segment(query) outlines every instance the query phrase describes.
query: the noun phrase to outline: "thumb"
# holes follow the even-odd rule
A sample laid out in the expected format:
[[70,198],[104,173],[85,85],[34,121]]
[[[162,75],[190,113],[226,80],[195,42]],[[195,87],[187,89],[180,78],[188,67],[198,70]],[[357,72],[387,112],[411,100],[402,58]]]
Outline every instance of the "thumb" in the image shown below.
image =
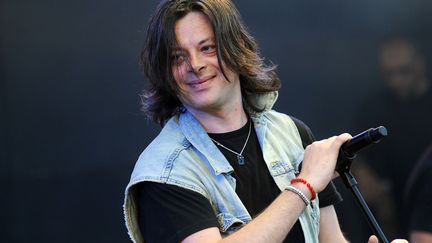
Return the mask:
[[378,238],[374,235],[370,236],[370,237],[368,241],[368,243],[378,243]]

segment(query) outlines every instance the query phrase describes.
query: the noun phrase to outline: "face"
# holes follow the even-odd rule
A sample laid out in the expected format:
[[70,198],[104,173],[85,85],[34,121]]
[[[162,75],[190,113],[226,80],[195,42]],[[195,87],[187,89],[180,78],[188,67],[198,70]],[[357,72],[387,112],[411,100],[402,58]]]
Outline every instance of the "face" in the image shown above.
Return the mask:
[[179,99],[188,110],[199,112],[217,112],[233,105],[237,102],[241,102],[241,96],[239,76],[228,68],[223,66],[226,75],[229,81],[225,78],[222,72],[222,68],[218,64],[218,60],[213,29],[206,16],[200,12],[191,12],[177,21],[175,25],[175,32],[178,43],[180,47],[170,54],[173,61],[172,70],[173,76],[180,90]]
[[393,42],[388,44],[381,49],[380,56],[380,63],[385,79],[387,86],[397,95],[401,97],[406,97],[415,89],[417,84],[421,79],[422,72],[421,69],[421,60],[417,57],[414,49],[406,43],[398,41],[399,42]]

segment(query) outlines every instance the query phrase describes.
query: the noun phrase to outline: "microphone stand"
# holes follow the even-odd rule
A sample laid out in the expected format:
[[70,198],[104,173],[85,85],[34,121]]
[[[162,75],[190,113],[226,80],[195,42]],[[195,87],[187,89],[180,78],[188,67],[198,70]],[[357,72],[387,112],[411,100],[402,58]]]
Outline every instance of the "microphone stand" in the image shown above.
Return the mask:
[[336,170],[340,175],[346,187],[350,189],[368,221],[368,222],[374,233],[378,238],[380,242],[385,243],[389,243],[384,233],[380,227],[374,216],[370,210],[359,189],[358,184],[356,180],[352,174],[350,170],[352,161],[357,155],[352,155],[350,156],[346,154],[341,152],[339,155],[338,164]]

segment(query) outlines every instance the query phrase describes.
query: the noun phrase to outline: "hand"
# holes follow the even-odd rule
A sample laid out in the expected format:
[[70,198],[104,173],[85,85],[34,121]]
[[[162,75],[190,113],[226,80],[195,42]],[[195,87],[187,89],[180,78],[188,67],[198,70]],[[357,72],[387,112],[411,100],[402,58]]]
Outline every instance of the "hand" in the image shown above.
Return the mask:
[[311,185],[317,193],[318,193],[324,189],[330,181],[335,173],[335,168],[337,159],[341,145],[348,140],[353,137],[349,134],[345,133],[343,134],[319,141],[317,141],[306,147],[305,152],[302,169],[298,177],[307,180]]
[[[368,243],[379,243],[378,238],[374,235],[373,235],[369,238]],[[396,239],[392,241],[390,242],[392,243],[410,243],[406,240],[402,239]]]

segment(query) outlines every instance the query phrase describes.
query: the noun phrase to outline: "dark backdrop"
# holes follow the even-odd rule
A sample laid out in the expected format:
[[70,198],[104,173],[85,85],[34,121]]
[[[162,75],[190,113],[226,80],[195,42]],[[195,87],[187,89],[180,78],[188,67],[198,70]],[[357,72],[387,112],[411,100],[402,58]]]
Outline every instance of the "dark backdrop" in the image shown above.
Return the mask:
[[[0,197],[0,242],[129,242],[122,216],[123,191],[135,162],[140,153],[158,132],[160,128],[144,118],[139,109],[139,93],[145,82],[137,65],[138,54],[145,36],[145,25],[157,1],[131,1],[1,0],[0,5],[0,94],[1,98]],[[257,39],[267,60],[278,64],[283,85],[276,108],[281,111],[299,117],[312,127],[319,139],[345,131],[352,132],[356,108],[368,94],[380,86],[376,60],[376,50],[382,39],[390,35],[399,34],[415,36],[427,43],[430,39],[431,1],[376,1],[372,0],[358,1],[259,1],[237,0],[237,4],[248,26]]]

